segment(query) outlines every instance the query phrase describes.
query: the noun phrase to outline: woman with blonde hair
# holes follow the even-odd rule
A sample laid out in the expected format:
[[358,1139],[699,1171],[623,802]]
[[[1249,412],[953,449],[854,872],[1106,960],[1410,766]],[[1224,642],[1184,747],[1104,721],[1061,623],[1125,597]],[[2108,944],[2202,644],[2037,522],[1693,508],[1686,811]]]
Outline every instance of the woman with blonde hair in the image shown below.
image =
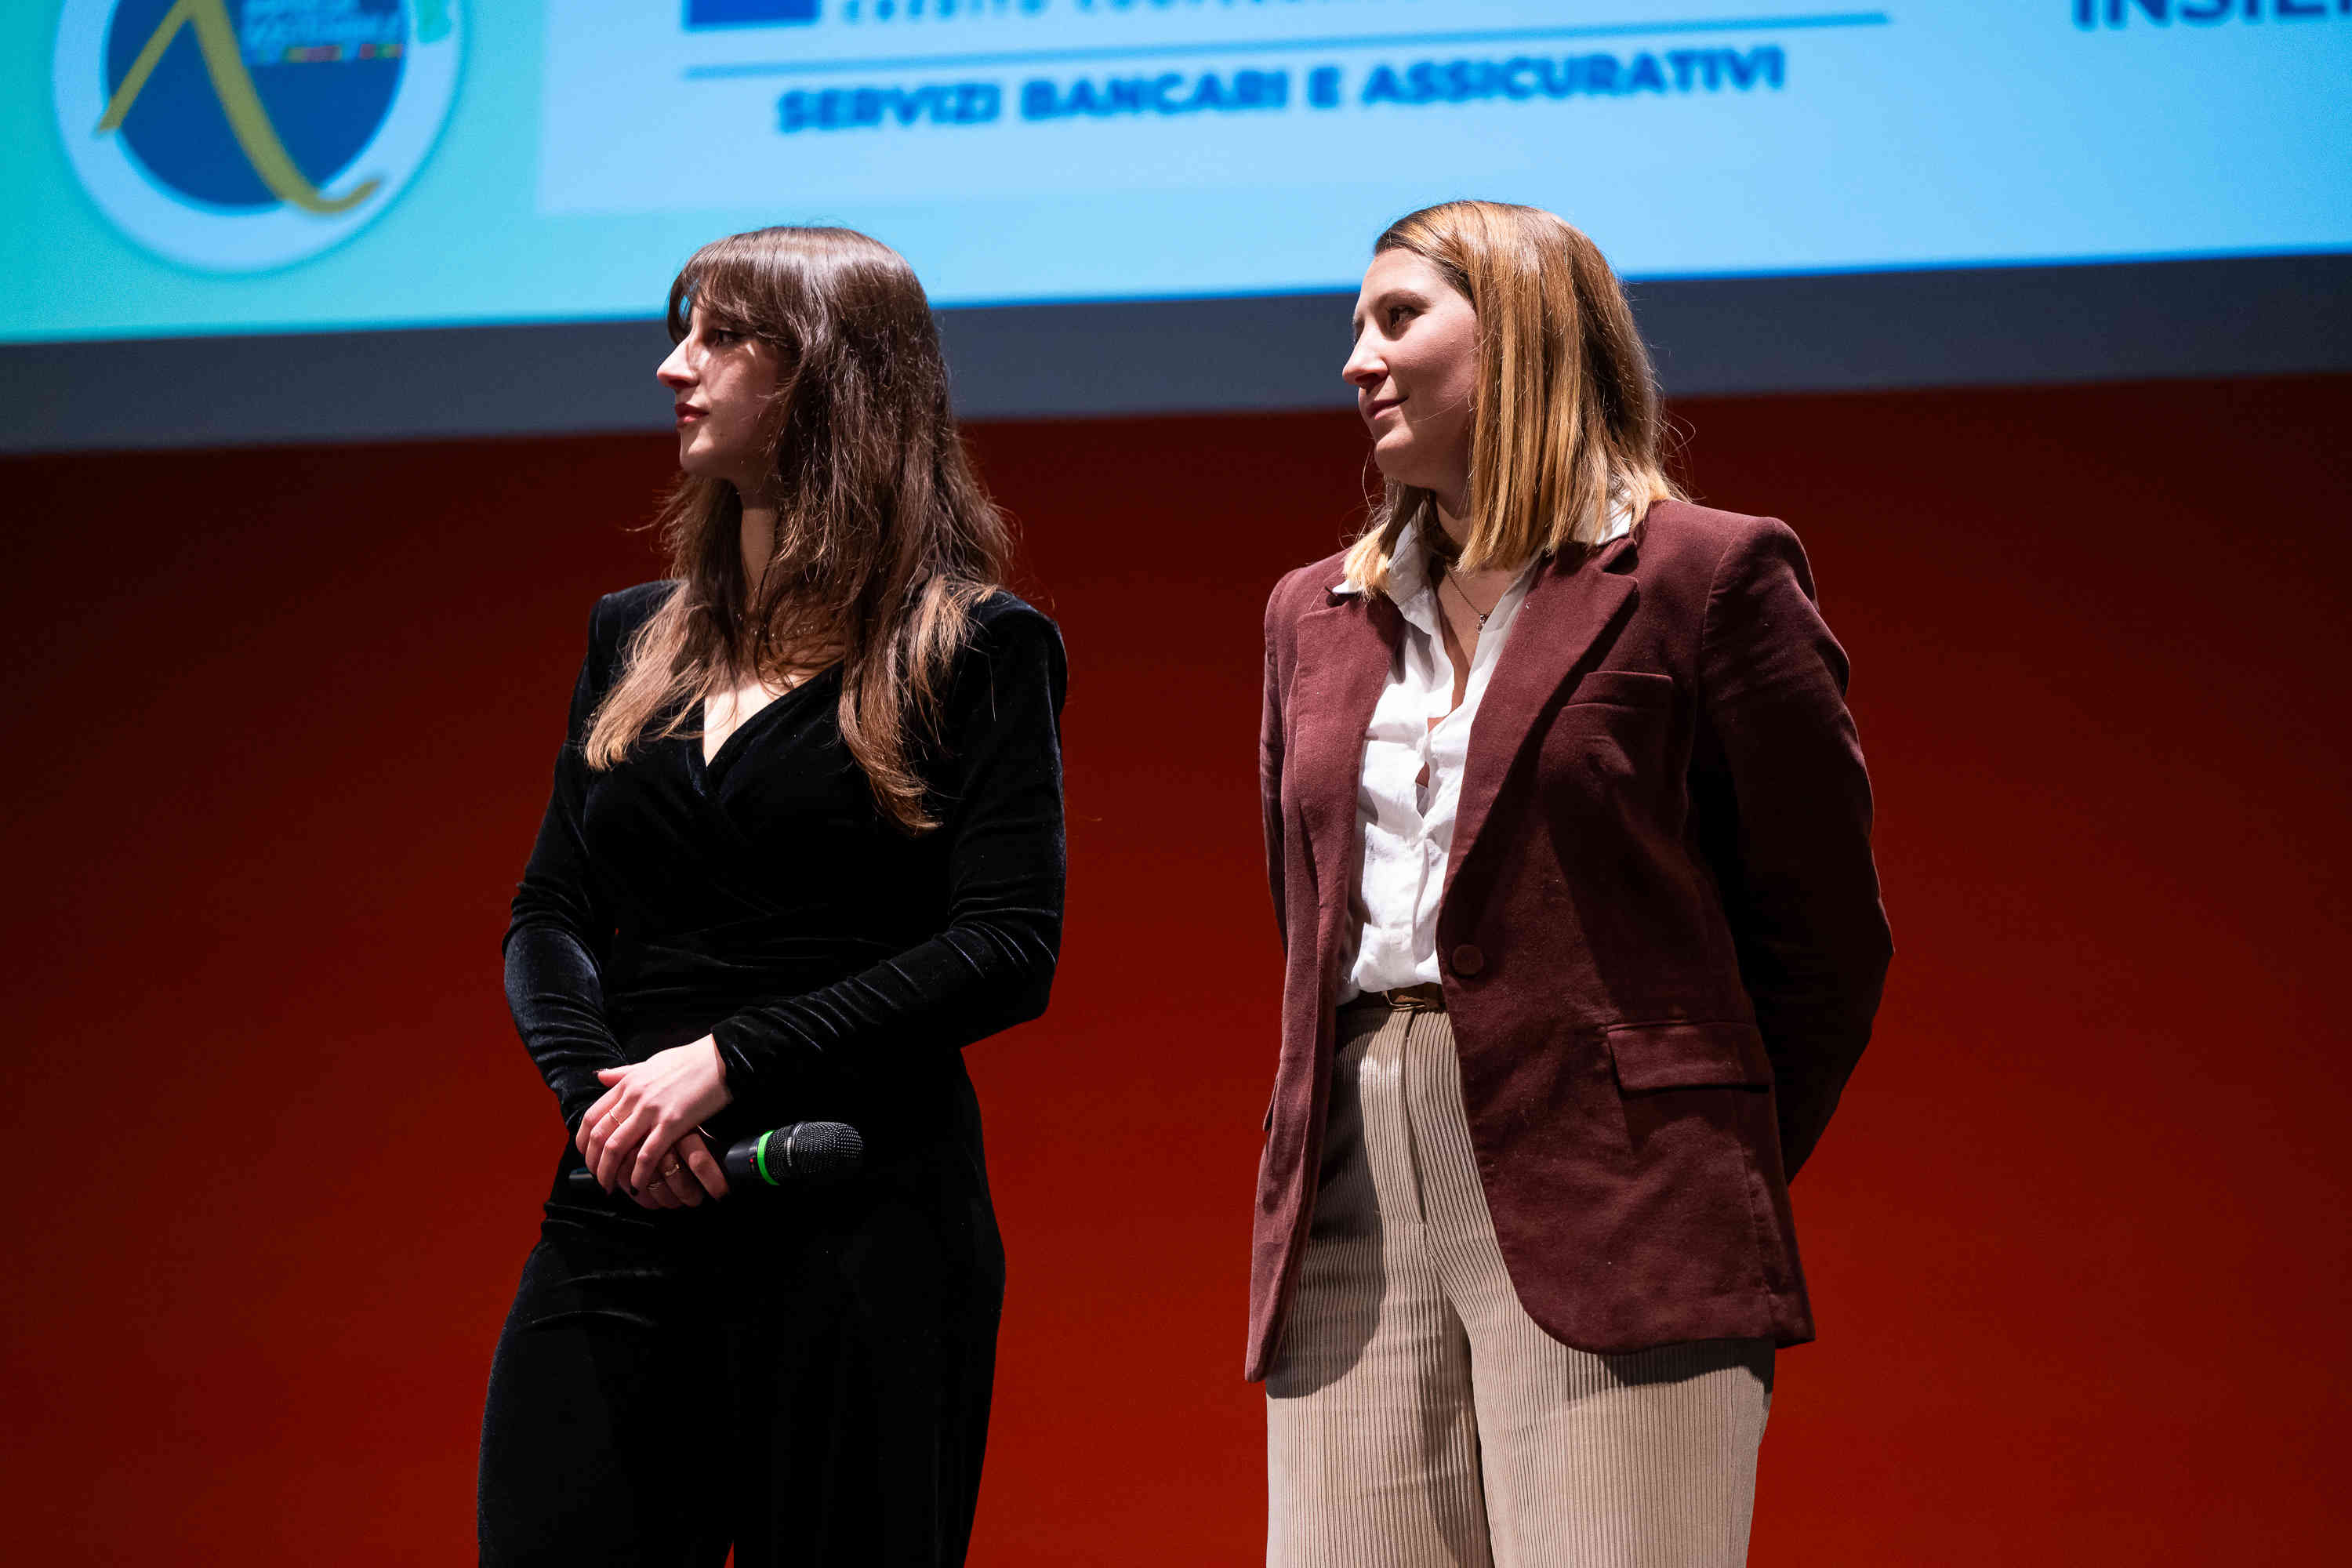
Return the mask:
[[[482,1439],[478,1524],[485,1564],[764,1564],[945,1565],[963,1562],[979,1483],[1004,1273],[963,1047],[1044,1011],[1058,951],[1065,868],[1058,725],[1066,664],[1053,623],[1002,588],[1010,540],[960,446],[929,302],[907,262],[874,239],[842,229],[769,228],[704,246],[671,287],[673,351],[657,374],[674,395],[681,479],[665,518],[672,575],[598,603],[545,817],[513,903],[504,953],[509,1008],[569,1134],[492,1369]],[[748,1134],[801,1122],[844,1122],[863,1135],[864,1165],[854,1181],[784,1191],[732,1190],[716,1152]]]
[[1591,240],[1549,212],[1467,200],[1412,213],[1381,235],[1361,287],[1348,365],[1387,494],[1350,549],[1285,576],[1268,605],[1261,782],[1270,880],[1286,952],[1280,1054],[1256,1201],[1247,1375],[1267,1383],[1271,1563],[1278,1568],[1742,1563],[1776,1349],[1813,1337],[1787,1195],[1867,1040],[1891,950],[1869,846],[1871,795],[1844,696],[1848,662],[1817,612],[1807,559],[1782,523],[1687,504],[1661,468],[1659,399],[1622,289]]

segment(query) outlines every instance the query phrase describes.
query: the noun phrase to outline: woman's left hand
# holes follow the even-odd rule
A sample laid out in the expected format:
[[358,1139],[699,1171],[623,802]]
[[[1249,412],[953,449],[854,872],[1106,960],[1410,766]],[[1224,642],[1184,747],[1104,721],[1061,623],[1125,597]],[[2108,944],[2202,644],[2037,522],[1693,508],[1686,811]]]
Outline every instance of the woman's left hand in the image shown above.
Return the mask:
[[679,1140],[732,1100],[714,1040],[707,1036],[690,1044],[657,1052],[642,1062],[598,1072],[607,1090],[582,1118],[576,1142],[589,1169],[607,1193],[625,1185],[634,1195],[656,1181],[659,1168]]

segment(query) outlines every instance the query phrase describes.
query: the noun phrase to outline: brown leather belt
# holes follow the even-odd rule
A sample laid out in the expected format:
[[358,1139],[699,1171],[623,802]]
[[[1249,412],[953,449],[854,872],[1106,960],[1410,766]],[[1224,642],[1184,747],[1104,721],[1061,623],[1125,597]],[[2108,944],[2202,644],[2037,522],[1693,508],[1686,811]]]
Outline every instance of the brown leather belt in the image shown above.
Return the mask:
[[1362,993],[1344,1005],[1349,1008],[1379,1007],[1404,1011],[1445,1011],[1445,1005],[1442,984],[1436,981],[1388,990]]

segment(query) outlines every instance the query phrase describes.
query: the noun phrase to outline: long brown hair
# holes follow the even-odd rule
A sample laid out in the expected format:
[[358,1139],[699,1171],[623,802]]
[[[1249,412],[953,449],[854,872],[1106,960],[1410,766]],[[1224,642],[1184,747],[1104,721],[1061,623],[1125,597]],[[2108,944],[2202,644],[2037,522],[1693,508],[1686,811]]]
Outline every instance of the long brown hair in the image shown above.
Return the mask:
[[854,230],[773,226],[717,240],[697,250],[671,285],[667,319],[674,341],[686,336],[696,305],[709,321],[772,344],[782,367],[769,416],[769,495],[778,509],[773,551],[753,602],[740,559],[741,499],[729,481],[682,475],[657,521],[679,586],[627,644],[625,669],[593,714],[584,748],[591,768],[610,768],[641,741],[676,737],[698,721],[701,702],[754,675],[774,686],[817,667],[840,665],[839,728],[885,816],[912,834],[936,826],[915,762],[925,739],[936,736],[950,667],[970,631],[972,608],[1001,586],[1012,546],[1009,526],[983,492],[953,424],[944,361],[927,299],[909,265],[892,249]]
[[[1594,242],[1559,216],[1538,207],[1459,199],[1422,209],[1397,220],[1378,238],[1372,254],[1405,249],[1430,262],[1472,305],[1479,325],[1467,509],[1470,527],[1457,561],[1461,570],[1517,566],[1535,556],[1603,540],[1613,507],[1622,504],[1638,519],[1654,500],[1681,496],[1660,460],[1664,421],[1652,366],[1622,286]],[[1347,580],[1359,589],[1384,589],[1391,552],[1407,522],[1441,551],[1446,547],[1431,490],[1391,482],[1366,529],[1347,552]]]

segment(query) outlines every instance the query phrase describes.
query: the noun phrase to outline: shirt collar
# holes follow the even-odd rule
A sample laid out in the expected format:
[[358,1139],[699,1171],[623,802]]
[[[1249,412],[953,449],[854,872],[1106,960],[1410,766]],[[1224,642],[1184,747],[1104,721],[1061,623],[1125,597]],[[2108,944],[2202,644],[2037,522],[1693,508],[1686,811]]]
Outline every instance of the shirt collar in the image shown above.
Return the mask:
[[[1408,522],[1401,531],[1391,553],[1386,593],[1400,608],[1428,589],[1427,552],[1420,546],[1416,523]],[[1612,500],[1609,528],[1601,542],[1614,542],[1630,531],[1634,520],[1630,506],[1622,499]],[[1329,591],[1343,595],[1352,595],[1363,591],[1343,579]]]
[[1402,607],[1428,590],[1431,585],[1427,549],[1421,543],[1417,523],[1409,522],[1400,532],[1390,560],[1386,590],[1390,597]]

